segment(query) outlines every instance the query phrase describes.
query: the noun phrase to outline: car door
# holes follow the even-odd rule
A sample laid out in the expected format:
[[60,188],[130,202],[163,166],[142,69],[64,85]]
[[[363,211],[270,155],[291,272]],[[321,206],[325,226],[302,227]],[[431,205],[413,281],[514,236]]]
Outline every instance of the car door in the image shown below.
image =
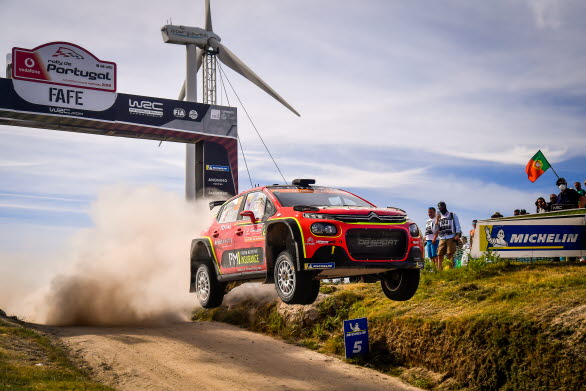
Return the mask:
[[237,224],[239,222],[240,213],[244,196],[240,196],[223,206],[218,215],[217,222],[215,226],[215,230],[211,232],[212,240],[217,259],[219,264],[221,274],[229,274],[238,272],[237,261],[235,254],[236,242],[235,243],[236,233],[236,229],[240,228]]
[[240,221],[236,223],[235,236],[234,240],[235,244],[237,262],[239,266],[238,272],[255,272],[266,271],[264,223],[265,212],[268,201],[267,196],[261,191],[255,191],[247,194],[242,210],[244,212],[252,212],[254,215],[254,221],[248,216],[239,216]]

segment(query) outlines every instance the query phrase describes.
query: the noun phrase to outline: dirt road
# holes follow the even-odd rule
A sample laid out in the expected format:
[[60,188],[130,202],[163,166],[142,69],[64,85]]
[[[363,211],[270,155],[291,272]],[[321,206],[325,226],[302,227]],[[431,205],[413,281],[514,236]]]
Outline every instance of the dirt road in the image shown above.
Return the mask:
[[87,362],[98,379],[120,390],[199,390],[283,390],[330,390],[334,391],[351,390],[419,390],[403,383],[398,379],[367,369],[347,364],[337,359],[225,324],[208,322],[182,323],[161,327],[106,328],[78,327],[50,328],[50,332],[55,334],[78,356]]

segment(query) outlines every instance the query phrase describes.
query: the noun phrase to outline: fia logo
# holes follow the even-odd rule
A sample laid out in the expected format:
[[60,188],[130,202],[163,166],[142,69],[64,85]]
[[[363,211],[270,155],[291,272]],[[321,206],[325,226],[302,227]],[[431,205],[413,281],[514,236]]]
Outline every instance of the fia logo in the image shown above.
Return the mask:
[[178,118],[184,118],[186,114],[185,110],[181,108],[175,108],[173,111],[174,116]]

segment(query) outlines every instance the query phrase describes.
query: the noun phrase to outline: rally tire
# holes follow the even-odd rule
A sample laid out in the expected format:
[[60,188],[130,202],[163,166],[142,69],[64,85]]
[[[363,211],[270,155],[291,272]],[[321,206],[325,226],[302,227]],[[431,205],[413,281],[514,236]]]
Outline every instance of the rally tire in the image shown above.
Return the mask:
[[381,277],[381,287],[386,297],[394,301],[406,301],[413,297],[417,290],[420,278],[420,269],[399,269],[387,272]]
[[225,292],[225,285],[217,280],[216,273],[210,269],[209,265],[205,264],[200,264],[197,270],[195,279],[196,291],[199,302],[203,308],[215,308],[221,306]]
[[[306,304],[311,298],[311,296],[315,289],[315,284],[312,284],[312,274],[305,272],[296,270],[296,263],[293,256],[287,251],[282,251],[277,257],[274,268],[274,280],[276,292],[283,302],[287,304]],[[319,292],[319,280],[317,289]],[[314,295],[317,297],[317,293]]]

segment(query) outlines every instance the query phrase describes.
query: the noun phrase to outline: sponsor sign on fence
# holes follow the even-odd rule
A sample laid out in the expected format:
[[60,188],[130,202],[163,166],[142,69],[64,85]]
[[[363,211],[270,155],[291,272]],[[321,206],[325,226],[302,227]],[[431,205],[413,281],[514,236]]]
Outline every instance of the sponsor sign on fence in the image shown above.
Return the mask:
[[345,352],[347,359],[357,356],[366,356],[369,352],[368,327],[367,318],[359,318],[357,319],[345,320],[343,323],[344,336]]
[[472,252],[472,257],[478,257],[487,251],[494,251],[504,258],[551,257],[576,257],[586,255],[586,215],[582,214],[564,215],[545,215],[532,215],[525,218],[495,219],[479,221],[474,236]]

